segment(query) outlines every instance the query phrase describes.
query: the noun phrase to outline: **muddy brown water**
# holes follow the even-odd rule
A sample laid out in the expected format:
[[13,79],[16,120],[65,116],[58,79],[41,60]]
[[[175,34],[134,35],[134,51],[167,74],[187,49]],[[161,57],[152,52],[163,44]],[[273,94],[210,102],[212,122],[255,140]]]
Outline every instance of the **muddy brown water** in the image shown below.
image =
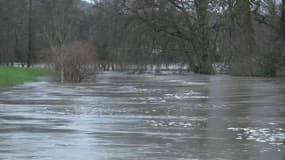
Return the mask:
[[143,75],[133,75],[108,72],[98,75],[96,83],[92,82],[77,84],[60,84],[44,81],[29,83],[0,91],[0,160],[29,160],[33,159],[46,160],[111,160],[115,159],[130,160],[208,160],[212,159],[221,160],[227,159],[240,160],[266,160],[270,159],[285,160],[285,79],[279,78],[274,79],[221,76],[206,76],[190,75],[186,76],[170,75],[165,76]]

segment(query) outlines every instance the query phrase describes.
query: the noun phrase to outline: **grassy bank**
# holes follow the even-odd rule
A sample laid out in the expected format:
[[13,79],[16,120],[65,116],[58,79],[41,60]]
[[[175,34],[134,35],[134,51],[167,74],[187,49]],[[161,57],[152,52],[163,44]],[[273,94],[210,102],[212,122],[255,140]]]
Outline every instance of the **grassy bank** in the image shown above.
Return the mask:
[[38,77],[47,74],[47,70],[39,68],[24,68],[6,67],[0,67],[0,86],[10,86],[24,83],[25,82],[32,81],[36,81]]

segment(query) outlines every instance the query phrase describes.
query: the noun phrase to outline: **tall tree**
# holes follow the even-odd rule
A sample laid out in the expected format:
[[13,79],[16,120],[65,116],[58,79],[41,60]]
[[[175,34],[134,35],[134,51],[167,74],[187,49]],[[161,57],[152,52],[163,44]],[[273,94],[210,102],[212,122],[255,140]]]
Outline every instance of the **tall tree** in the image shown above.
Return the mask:
[[235,74],[242,75],[254,75],[256,71],[254,69],[255,65],[256,67],[256,62],[254,57],[256,53],[256,48],[255,35],[251,12],[250,4],[250,0],[240,0],[236,1],[236,15],[238,30],[239,35],[237,43],[238,43],[239,47],[238,52],[235,53],[233,67]]
[[30,67],[31,65],[31,61],[33,53],[33,0],[29,0],[28,3],[28,10],[29,8],[28,15],[28,50],[26,62],[27,63],[27,67]]
[[208,0],[195,0],[195,5],[197,17],[197,41],[197,45],[195,45],[195,48],[197,59],[198,67],[196,72],[205,74],[209,74],[213,73],[213,70],[211,61],[209,53],[209,37],[208,30],[209,32],[208,23],[208,7],[209,3]]

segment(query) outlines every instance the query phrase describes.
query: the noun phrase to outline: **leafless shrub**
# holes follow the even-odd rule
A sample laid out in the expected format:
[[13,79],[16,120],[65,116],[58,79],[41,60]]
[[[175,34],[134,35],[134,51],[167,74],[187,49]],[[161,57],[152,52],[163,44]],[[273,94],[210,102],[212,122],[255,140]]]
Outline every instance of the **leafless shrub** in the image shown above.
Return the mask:
[[52,47],[52,48],[49,53],[50,53],[48,58],[49,62],[49,65],[54,74],[56,79],[61,81],[62,82],[66,81],[73,82],[80,82],[89,76],[94,75],[96,72],[96,55],[95,48],[92,44],[84,42],[74,42],[69,44],[57,47]]

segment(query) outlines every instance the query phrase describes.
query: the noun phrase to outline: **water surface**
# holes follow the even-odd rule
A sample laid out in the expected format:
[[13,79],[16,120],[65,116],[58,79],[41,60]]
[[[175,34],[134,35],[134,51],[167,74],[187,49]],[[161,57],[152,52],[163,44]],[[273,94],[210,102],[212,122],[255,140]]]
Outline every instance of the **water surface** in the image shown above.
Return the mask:
[[285,160],[285,79],[252,78],[223,76],[202,76],[194,75],[184,76],[172,75],[164,76],[142,75],[131,75],[106,72],[98,76],[96,82],[89,82],[78,84],[59,84],[45,81],[29,83],[0,92],[0,160],[11,160],[15,159],[28,160],[34,159],[47,160],[111,160],[115,159],[130,160],[156,160],[160,159],[167,160],[206,160],[210,159],[263,160],[273,159],[278,160]]

